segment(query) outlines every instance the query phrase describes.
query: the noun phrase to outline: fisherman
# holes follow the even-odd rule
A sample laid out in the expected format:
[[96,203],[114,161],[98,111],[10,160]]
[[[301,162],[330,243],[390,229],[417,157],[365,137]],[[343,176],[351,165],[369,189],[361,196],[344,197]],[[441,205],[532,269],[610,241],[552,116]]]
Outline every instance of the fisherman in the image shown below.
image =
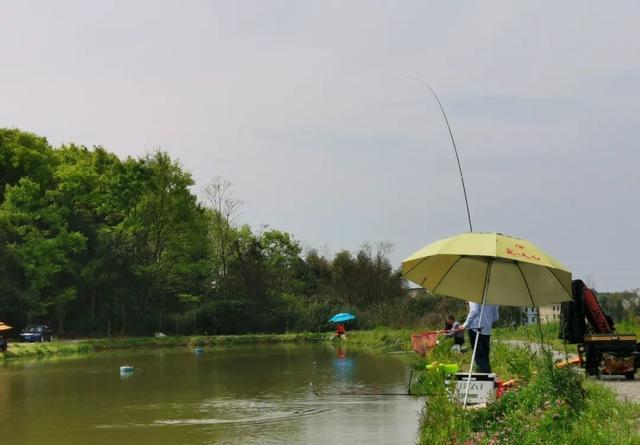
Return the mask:
[[8,344],[4,337],[5,336],[0,336],[0,352],[4,353],[7,350]]
[[454,342],[454,346],[455,350],[460,351],[460,347],[464,344],[464,332],[459,331],[460,323],[456,321],[454,315],[449,315],[446,321],[444,330],[445,336],[452,338]]
[[[465,329],[468,330],[471,347],[475,346],[476,336],[478,336],[478,341],[475,359],[476,366],[481,373],[491,373],[491,368],[489,360],[491,330],[493,323],[499,319],[498,306],[490,304],[485,304],[483,310],[480,303],[469,302],[469,312],[466,320],[456,331],[463,333]],[[480,319],[480,313],[482,310],[482,319]]]
[[346,332],[345,325],[341,323],[342,324],[338,324],[335,335],[335,337],[342,338],[346,336]]

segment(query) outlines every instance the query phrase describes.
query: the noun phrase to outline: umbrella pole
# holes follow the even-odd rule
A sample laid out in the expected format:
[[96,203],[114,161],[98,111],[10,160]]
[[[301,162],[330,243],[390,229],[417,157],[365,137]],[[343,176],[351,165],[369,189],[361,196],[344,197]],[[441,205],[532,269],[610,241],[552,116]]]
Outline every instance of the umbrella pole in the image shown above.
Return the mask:
[[538,330],[540,338],[540,351],[544,359],[545,363],[549,369],[552,376],[554,372],[553,355],[551,349],[546,347],[544,339],[543,329],[540,317],[539,307],[536,307],[537,318],[537,322]]
[[486,296],[489,282],[490,270],[493,262],[489,262],[485,284],[483,292],[483,296],[482,300],[481,309],[478,321],[478,329],[476,333],[473,350],[472,354],[471,361],[469,368],[468,376],[463,405],[463,408],[466,408],[467,404],[469,391],[470,387],[471,377],[472,373],[476,355],[478,342],[481,330],[480,325],[482,321],[485,304]]

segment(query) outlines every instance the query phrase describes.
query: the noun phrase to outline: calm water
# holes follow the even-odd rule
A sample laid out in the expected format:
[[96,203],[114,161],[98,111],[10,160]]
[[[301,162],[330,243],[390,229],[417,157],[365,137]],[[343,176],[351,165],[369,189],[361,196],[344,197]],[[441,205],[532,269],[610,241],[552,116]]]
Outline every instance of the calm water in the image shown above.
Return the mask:
[[[201,356],[187,350],[168,350],[104,354],[82,359],[13,363],[0,367],[0,437],[5,444],[87,444],[91,445],[204,444],[414,444],[421,401],[408,397],[357,395],[330,395],[337,393],[405,392],[409,376],[407,367],[396,356],[371,354],[321,345],[273,345],[208,349]],[[120,376],[119,367],[124,364],[135,366],[137,370],[129,377]],[[310,381],[313,385],[317,395],[310,389]]]

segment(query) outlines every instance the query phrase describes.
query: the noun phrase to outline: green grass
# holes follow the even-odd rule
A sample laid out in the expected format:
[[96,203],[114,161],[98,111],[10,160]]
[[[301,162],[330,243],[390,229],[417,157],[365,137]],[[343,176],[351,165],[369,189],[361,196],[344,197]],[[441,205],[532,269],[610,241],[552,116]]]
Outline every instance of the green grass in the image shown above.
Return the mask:
[[631,319],[628,319],[623,321],[616,324],[615,326],[616,332],[621,333],[631,333],[636,335],[636,337],[640,339],[640,318],[637,322]]
[[94,349],[91,345],[84,342],[52,342],[50,343],[10,343],[8,349],[4,354],[0,353],[0,360],[31,358],[41,358],[53,356],[65,356],[85,354],[90,352]]
[[[528,341],[540,343],[540,330],[537,324],[533,325],[526,325],[520,326],[515,329],[505,327],[493,329],[492,334],[493,338]],[[559,338],[559,332],[560,330],[559,323],[542,323],[542,329],[543,337],[545,342],[555,347],[557,349],[561,351],[563,343]],[[640,323],[629,319],[615,324],[615,329],[617,333],[630,333],[635,335],[640,339]]]
[[361,349],[377,352],[382,352],[411,351],[410,336],[416,330],[403,329],[377,328],[372,330],[354,331],[348,332],[347,340],[341,340],[346,342],[346,344],[355,346]]
[[[511,328],[496,328],[492,330],[492,339],[507,340],[517,340],[535,343],[541,343],[540,331],[540,327],[536,324],[532,325],[526,325],[520,326],[515,329]],[[557,350],[563,350],[564,345],[561,339],[559,339],[559,323],[545,323],[541,325],[544,343],[550,345]]]
[[445,376],[439,372],[424,371],[424,363],[430,361],[457,363],[466,371],[470,354],[451,354],[449,344],[442,343],[423,361],[414,363],[414,368],[421,370],[412,388],[412,392],[430,394],[425,403],[420,432],[419,444],[462,444],[466,445],[485,444],[594,444],[640,444],[640,405],[617,401],[612,392],[595,381],[585,381],[583,377],[569,369],[555,369],[551,364],[551,359],[526,348],[513,348],[499,341],[492,342],[491,353],[492,370],[504,379],[517,377],[519,386],[485,408],[464,411],[457,403],[452,402],[444,382]]

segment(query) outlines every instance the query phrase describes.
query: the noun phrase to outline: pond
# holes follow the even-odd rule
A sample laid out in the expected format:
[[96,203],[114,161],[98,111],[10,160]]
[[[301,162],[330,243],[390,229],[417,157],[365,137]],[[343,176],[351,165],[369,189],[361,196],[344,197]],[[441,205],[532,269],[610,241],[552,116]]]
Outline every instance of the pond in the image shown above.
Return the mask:
[[[320,345],[257,345],[205,349],[201,354],[185,349],[135,351],[96,354],[85,358],[17,362],[0,365],[0,436],[6,444],[88,444],[92,445],[201,444],[415,444],[422,401],[418,398],[376,394],[385,393],[406,393],[409,374],[408,366],[394,354],[373,354],[336,346]],[[136,368],[132,374],[120,374],[120,366],[126,364]]]

